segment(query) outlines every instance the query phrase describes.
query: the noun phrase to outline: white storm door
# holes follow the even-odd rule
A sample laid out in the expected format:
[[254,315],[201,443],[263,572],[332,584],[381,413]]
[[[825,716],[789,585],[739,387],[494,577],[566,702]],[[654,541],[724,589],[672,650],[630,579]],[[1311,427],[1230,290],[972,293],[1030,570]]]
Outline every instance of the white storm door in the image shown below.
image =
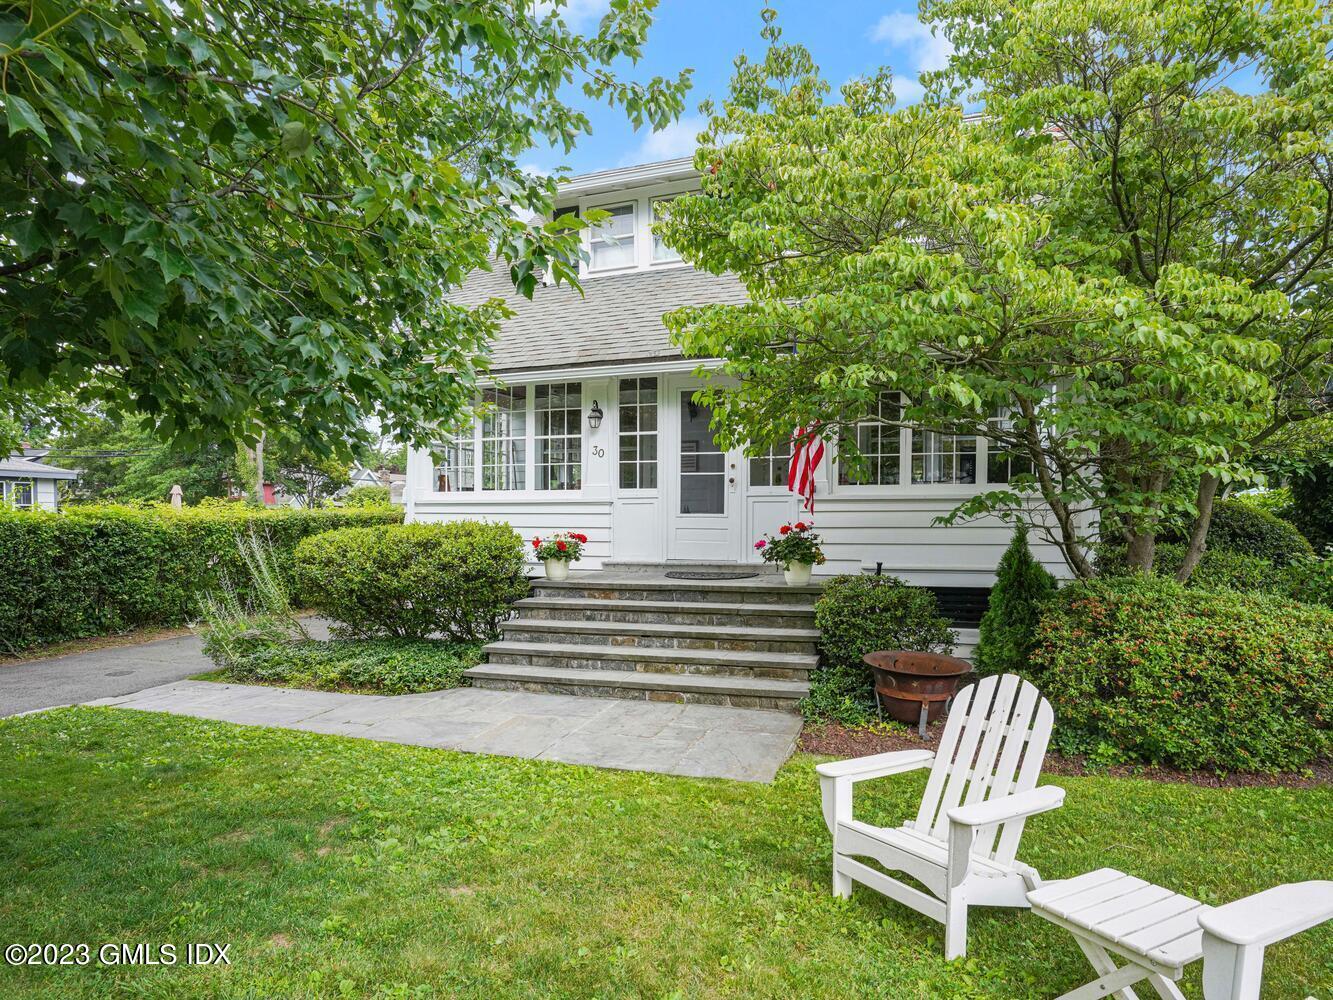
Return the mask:
[[734,563],[739,560],[740,528],[742,508],[739,486],[739,452],[726,452],[717,445],[709,428],[711,413],[709,408],[692,400],[696,387],[681,386],[674,391],[672,400],[675,411],[671,436],[675,459],[669,499],[668,559]]

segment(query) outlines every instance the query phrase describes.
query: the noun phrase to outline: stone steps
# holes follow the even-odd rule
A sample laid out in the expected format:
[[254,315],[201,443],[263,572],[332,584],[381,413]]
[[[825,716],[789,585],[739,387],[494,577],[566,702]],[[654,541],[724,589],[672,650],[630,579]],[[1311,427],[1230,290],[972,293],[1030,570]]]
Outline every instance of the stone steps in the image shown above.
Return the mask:
[[576,601],[563,597],[530,597],[519,600],[515,605],[524,620],[541,620],[622,622],[626,623],[649,622],[787,629],[811,629],[814,624],[814,604],[760,604],[736,601],[699,601],[693,602],[611,599],[583,599]]
[[485,646],[487,662],[464,673],[475,686],[595,696],[689,702],[794,711],[807,692],[810,673],[818,663],[818,632],[814,627],[814,601],[821,587],[791,588],[772,572],[742,580],[673,580],[662,575],[669,567],[572,574],[568,581],[534,580],[532,596],[516,602],[517,617],[502,624],[503,639]]
[[794,711],[799,701],[808,691],[808,685],[799,682],[741,677],[697,675],[660,675],[619,670],[585,670],[512,664],[489,663],[469,670],[467,674],[476,686],[505,690],[526,690],[599,697],[634,698],[654,701]]
[[706,625],[675,623],[534,619],[523,617],[503,624],[502,628],[506,641],[530,643],[551,642],[584,645],[610,645],[617,648],[654,648],[684,650],[710,650],[817,655],[818,631],[808,628],[768,628],[732,625]]

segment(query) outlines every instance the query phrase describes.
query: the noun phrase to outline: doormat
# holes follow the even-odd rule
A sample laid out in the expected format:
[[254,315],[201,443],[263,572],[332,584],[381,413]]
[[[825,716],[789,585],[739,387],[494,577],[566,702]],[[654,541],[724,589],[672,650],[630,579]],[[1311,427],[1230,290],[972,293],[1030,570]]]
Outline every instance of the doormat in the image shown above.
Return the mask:
[[753,578],[759,576],[759,573],[751,571],[695,571],[678,570],[665,572],[665,576],[670,579],[687,580],[735,580]]

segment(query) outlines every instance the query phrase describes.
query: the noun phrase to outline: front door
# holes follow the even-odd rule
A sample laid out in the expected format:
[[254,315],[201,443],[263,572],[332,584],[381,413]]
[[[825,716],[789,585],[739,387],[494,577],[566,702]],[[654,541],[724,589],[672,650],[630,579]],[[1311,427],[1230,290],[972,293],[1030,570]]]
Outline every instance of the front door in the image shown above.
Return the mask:
[[674,394],[675,465],[670,492],[668,555],[670,559],[716,562],[734,562],[739,560],[741,506],[739,453],[723,451],[715,442],[709,427],[711,412],[708,407],[693,401],[692,397],[697,387],[678,387]]

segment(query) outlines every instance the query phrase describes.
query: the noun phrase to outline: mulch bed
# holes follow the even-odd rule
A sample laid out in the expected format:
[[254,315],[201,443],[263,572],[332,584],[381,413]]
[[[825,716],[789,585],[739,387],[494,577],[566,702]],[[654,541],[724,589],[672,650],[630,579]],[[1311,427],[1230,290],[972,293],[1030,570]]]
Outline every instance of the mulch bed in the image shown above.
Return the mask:
[[[1206,787],[1272,787],[1311,788],[1333,784],[1333,760],[1316,761],[1307,773],[1255,774],[1226,774],[1181,771],[1169,768],[1141,766],[1119,766],[1108,768],[1089,768],[1082,757],[1064,757],[1048,753],[1043,771],[1048,774],[1080,776],[1085,775],[1105,775],[1143,778],[1163,782],[1186,783]],[[924,741],[917,738],[914,731],[909,735],[862,727],[848,727],[835,723],[808,723],[802,731],[798,745],[800,750],[814,754],[847,758],[908,749],[935,748],[942,730],[942,723],[931,726]]]

